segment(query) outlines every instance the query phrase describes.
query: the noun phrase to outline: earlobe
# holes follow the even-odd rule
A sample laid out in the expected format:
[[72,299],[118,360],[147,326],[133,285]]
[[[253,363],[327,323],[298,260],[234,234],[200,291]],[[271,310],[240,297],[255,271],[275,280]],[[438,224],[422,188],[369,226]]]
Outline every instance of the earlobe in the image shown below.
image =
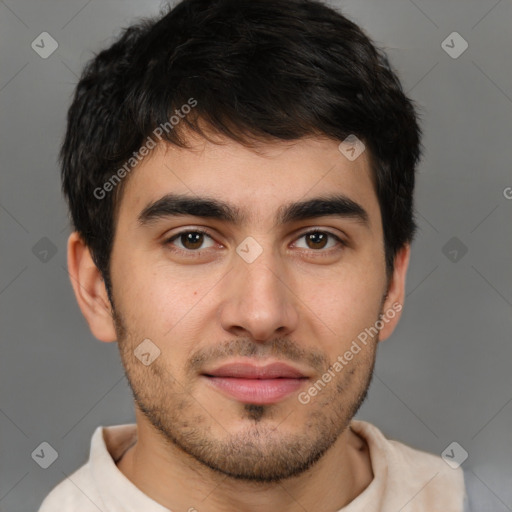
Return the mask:
[[67,248],[68,270],[72,286],[79,306],[86,320],[93,335],[101,341],[108,342],[116,341],[117,337],[112,316],[112,311],[103,279],[91,256],[89,249],[85,244],[76,230],[69,236]]
[[398,324],[403,308],[405,297],[405,291],[406,277],[410,256],[410,244],[405,244],[397,253],[395,257],[393,274],[390,281],[386,298],[383,306],[382,315],[382,320],[383,326],[379,334],[379,342],[387,339],[392,333]]

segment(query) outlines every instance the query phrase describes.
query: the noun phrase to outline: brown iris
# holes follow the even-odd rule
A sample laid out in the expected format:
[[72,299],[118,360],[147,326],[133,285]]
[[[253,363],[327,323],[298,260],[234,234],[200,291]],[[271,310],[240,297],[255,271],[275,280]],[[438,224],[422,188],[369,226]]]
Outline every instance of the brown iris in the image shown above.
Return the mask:
[[204,239],[204,234],[199,232],[189,232],[180,236],[180,240],[185,248],[191,250],[200,248],[203,243]]
[[310,248],[315,249],[320,249],[324,248],[327,242],[328,236],[326,233],[317,232],[313,232],[305,235],[308,246],[310,246],[310,242],[314,243],[314,247],[310,247]]

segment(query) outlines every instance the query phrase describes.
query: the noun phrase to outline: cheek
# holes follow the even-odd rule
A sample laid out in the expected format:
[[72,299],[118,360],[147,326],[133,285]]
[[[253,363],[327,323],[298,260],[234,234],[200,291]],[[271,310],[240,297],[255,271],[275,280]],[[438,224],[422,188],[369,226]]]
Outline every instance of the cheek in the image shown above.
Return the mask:
[[367,328],[374,325],[378,318],[385,289],[385,283],[380,277],[378,273],[369,270],[365,272],[347,272],[337,278],[324,281],[312,294],[307,282],[303,286],[303,301],[316,316],[316,323],[325,326],[325,339],[328,344],[325,349],[336,356],[362,332]]
[[180,300],[180,294],[175,288],[171,286],[168,280],[162,278],[158,269],[147,264],[140,257],[127,260],[118,259],[113,274],[113,280],[116,305],[125,318],[132,334],[136,333],[137,337],[145,337],[157,340],[176,323],[180,315],[182,304]]
[[199,335],[201,326],[212,307],[211,294],[205,295],[220,278],[211,274],[203,276],[188,277],[183,271],[171,270],[169,266],[156,263],[150,266],[134,264],[125,270],[130,282],[123,287],[125,311],[128,318],[132,319],[132,324],[138,335],[153,340],[165,354],[165,358],[177,365],[188,352],[193,349]]

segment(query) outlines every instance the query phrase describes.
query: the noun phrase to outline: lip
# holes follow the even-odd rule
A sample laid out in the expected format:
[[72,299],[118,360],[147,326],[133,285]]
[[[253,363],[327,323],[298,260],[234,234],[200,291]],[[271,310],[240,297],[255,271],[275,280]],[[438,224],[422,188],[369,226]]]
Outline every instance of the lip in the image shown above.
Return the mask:
[[299,370],[285,363],[280,362],[276,362],[259,366],[246,362],[232,362],[221,366],[210,371],[204,372],[205,375],[217,377],[228,377],[244,379],[264,379],[287,378],[302,378],[306,376]]
[[208,383],[223,394],[238,401],[245,403],[262,405],[276,403],[282,400],[300,388],[308,378],[299,370],[285,363],[277,362],[260,366],[242,362],[233,362],[203,373],[202,377],[206,379]]

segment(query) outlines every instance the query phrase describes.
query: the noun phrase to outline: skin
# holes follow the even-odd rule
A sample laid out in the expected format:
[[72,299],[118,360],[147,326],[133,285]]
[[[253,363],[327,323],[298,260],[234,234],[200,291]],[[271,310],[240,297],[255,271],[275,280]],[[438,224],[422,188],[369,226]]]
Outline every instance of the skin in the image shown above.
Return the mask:
[[[224,511],[335,511],[349,503],[371,483],[373,474],[366,442],[349,428],[349,423],[367,394],[378,343],[390,336],[399,320],[399,311],[381,330],[307,405],[299,402],[296,392],[273,404],[256,406],[242,403],[208,385],[200,371],[241,358],[260,363],[287,361],[308,375],[299,391],[307,390],[350,345],[355,338],[395,304],[403,304],[410,249],[408,245],[396,254],[393,276],[386,276],[381,215],[366,152],[351,162],[340,153],[337,141],[315,138],[264,144],[255,151],[225,138],[220,145],[190,135],[194,150],[160,146],[130,174],[120,205],[111,260],[111,274],[115,311],[109,302],[103,281],[78,233],[72,233],[68,242],[68,265],[76,298],[94,336],[104,342],[117,341],[128,379],[134,393],[138,440],[117,464],[121,472],[152,499],[173,510]],[[234,204],[248,215],[247,223],[238,225],[197,217],[164,218],[145,227],[138,226],[137,215],[151,202],[170,192],[214,197]],[[274,214],[282,204],[339,192],[360,204],[369,215],[368,227],[355,219],[325,216],[275,227]],[[199,227],[207,229],[211,237],[204,237],[201,257],[194,257],[181,237],[166,243],[172,235]],[[264,251],[253,263],[246,263],[235,250],[248,235],[254,238]],[[147,367],[134,356],[134,349],[148,337],[162,353]],[[331,238],[326,247],[308,244],[304,233],[312,228],[341,236],[346,247]],[[173,247],[190,252],[182,256],[172,251]]]

